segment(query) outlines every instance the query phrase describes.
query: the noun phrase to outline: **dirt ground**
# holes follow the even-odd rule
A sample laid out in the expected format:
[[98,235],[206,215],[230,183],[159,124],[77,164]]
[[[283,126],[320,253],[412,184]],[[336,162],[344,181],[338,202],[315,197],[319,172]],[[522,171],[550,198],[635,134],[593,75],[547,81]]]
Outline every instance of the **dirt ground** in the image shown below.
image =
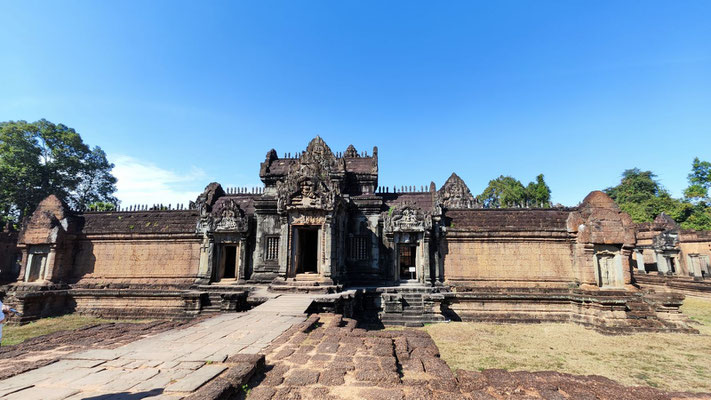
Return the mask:
[[429,325],[425,329],[437,343],[443,357],[453,370],[463,369],[476,371],[497,368],[513,371],[544,371],[548,370],[581,375],[600,375],[627,385],[645,385],[666,390],[711,392],[711,300],[688,297],[682,310],[698,323],[699,334],[675,334],[653,333],[622,335],[604,335],[574,324],[535,324],[527,325],[471,323],[454,323]]
[[581,376],[549,371],[545,372],[510,372],[500,369],[486,369],[482,371],[469,371],[461,369],[455,374],[440,356],[438,347],[426,331],[414,329],[375,331],[367,331],[357,328],[355,322],[336,315],[312,315],[308,321],[287,331],[266,350],[267,367],[265,373],[254,377],[249,386],[247,398],[251,400],[278,399],[472,399],[673,399],[680,398],[711,399],[711,394],[678,393],[668,392],[646,386],[628,387],[601,376]]

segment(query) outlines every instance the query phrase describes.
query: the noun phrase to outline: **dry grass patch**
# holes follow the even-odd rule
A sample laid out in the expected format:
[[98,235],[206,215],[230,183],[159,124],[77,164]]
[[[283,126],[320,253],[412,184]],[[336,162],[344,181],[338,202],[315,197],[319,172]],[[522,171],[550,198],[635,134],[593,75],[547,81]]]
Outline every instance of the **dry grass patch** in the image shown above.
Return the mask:
[[628,385],[646,385],[668,390],[691,391],[711,391],[711,300],[688,298],[682,310],[702,325],[696,326],[702,334],[661,334],[651,333],[616,336],[603,335],[575,324],[547,324],[527,325],[519,324],[503,325],[479,323],[455,323],[430,325],[425,328],[439,346],[443,359],[454,369],[479,370],[495,368],[532,371],[549,370],[584,375],[594,374],[607,377]]
[[64,316],[45,318],[20,326],[14,325],[6,325],[3,327],[2,342],[2,346],[16,345],[32,338],[49,334],[56,332],[77,329],[100,324],[115,323],[119,322],[126,323],[138,323],[151,322],[148,320],[114,320],[88,316],[84,316],[77,314],[64,315]]

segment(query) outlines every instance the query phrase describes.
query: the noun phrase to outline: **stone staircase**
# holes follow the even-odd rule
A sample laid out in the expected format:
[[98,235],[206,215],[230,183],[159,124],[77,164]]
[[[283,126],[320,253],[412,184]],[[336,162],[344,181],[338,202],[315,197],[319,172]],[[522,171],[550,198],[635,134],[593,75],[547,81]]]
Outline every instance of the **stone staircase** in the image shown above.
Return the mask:
[[384,325],[402,325],[410,327],[420,327],[427,323],[433,323],[446,321],[440,310],[440,306],[444,298],[437,288],[420,286],[385,288],[381,294],[382,310],[379,317]]
[[281,278],[274,279],[269,286],[269,291],[277,293],[308,293],[327,294],[338,293],[343,289],[342,285],[335,285],[331,279],[325,278],[317,274],[300,274],[293,278],[289,278],[285,280]]
[[229,285],[200,285],[193,288],[195,292],[199,292],[200,313],[206,314],[243,311],[249,309],[247,300],[249,292],[249,288]]

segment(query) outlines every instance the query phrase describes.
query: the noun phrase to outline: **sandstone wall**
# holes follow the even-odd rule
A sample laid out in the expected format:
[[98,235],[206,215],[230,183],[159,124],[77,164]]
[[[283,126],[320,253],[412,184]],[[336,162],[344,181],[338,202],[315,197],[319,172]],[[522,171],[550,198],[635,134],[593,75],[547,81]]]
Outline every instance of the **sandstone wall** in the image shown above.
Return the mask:
[[199,238],[170,235],[161,237],[139,238],[88,239],[79,240],[76,244],[76,255],[70,279],[75,282],[90,281],[120,281],[140,283],[183,283],[195,278],[198,271],[200,242]]
[[448,241],[448,253],[445,258],[445,264],[444,268],[446,280],[492,280],[569,282],[575,280],[572,265],[572,255],[570,243],[563,241],[544,241],[532,239],[524,241],[516,240],[480,240],[474,239]]
[[552,282],[567,283],[575,281],[572,247],[573,240],[567,232],[566,221],[571,210],[565,209],[471,209],[451,211],[447,214],[450,218],[446,236],[446,243],[443,250],[444,276],[447,282],[464,281],[468,284],[481,284],[487,281],[508,282],[512,284],[519,282]]
[[[692,269],[689,256],[691,254],[697,254],[705,256],[707,264],[711,258],[711,231],[695,231],[685,230],[680,232],[679,243],[680,252],[681,252],[680,262],[682,266],[684,274],[688,275]],[[707,268],[711,268],[710,264]]]

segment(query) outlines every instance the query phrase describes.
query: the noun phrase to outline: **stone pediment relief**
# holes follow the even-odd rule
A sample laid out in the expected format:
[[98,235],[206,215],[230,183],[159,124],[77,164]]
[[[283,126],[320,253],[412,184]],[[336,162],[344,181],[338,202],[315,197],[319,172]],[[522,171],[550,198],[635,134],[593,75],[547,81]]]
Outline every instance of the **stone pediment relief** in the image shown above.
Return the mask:
[[653,238],[653,247],[658,250],[677,250],[678,242],[678,234],[671,232],[665,232],[658,235]]
[[384,217],[384,230],[387,232],[422,232],[432,228],[432,218],[430,213],[426,213],[416,208],[412,204],[403,203],[391,209]]
[[198,228],[198,232],[235,232],[244,233],[248,231],[248,218],[237,202],[233,199],[222,197],[214,205],[211,212],[201,216]]
[[474,197],[465,183],[459,176],[453,173],[442,187],[437,193],[437,205],[446,209],[480,208],[481,206]]
[[307,149],[297,161],[290,166],[289,171],[285,179],[277,183],[277,207],[282,212],[291,209],[311,209],[334,210],[337,197],[340,195],[340,187],[338,182],[332,180],[331,175],[343,174],[343,167],[330,149],[320,137],[316,137],[309,145]]

